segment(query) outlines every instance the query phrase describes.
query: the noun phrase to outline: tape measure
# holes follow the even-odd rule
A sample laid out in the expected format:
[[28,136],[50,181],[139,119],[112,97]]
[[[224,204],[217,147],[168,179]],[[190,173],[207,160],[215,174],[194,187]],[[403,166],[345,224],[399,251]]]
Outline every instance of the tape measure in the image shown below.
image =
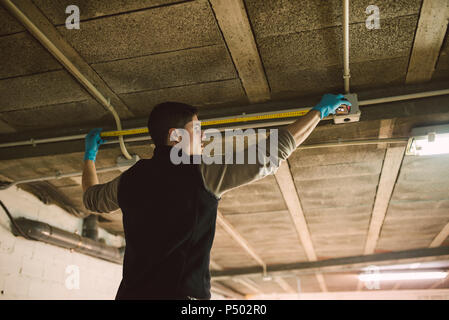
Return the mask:
[[100,135],[102,137],[112,137],[119,136],[132,135],[148,133],[148,128],[139,128],[135,129],[132,129],[116,131],[111,131],[101,132]]
[[[282,112],[274,114],[264,114],[256,115],[240,116],[240,117],[211,120],[205,120],[201,121],[201,126],[204,127],[216,125],[220,125],[234,123],[238,123],[256,121],[275,119],[286,118],[298,117],[303,116],[309,112],[309,109],[305,109],[303,110]],[[148,128],[137,128],[135,129],[128,129],[117,131],[111,131],[101,132],[100,137],[111,137],[142,134],[148,133]]]

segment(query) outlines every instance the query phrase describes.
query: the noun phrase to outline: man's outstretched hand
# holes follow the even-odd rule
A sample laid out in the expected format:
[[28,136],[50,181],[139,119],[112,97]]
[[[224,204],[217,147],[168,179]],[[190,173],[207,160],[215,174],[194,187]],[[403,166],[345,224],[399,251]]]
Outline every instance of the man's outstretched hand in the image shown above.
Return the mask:
[[345,100],[344,96],[341,94],[336,95],[332,94],[324,94],[321,100],[312,110],[316,110],[320,112],[320,115],[321,119],[322,119],[326,117],[330,114],[334,114],[337,108],[342,105],[346,105],[351,106],[351,104],[349,101]]
[[95,128],[90,131],[86,136],[85,141],[85,151],[84,160],[90,160],[95,161],[99,146],[105,142],[100,136],[100,132],[102,131],[102,128]]

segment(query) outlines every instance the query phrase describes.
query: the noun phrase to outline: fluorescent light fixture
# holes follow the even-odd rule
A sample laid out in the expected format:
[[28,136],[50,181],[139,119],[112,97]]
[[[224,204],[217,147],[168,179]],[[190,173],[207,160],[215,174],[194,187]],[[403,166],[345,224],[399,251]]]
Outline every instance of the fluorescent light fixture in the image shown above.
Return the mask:
[[438,271],[436,272],[403,272],[381,273],[365,273],[358,276],[360,281],[367,282],[377,281],[408,280],[417,280],[438,279],[442,279],[446,278],[448,274],[447,272]]
[[449,154],[449,124],[445,125],[432,126],[424,127],[420,127],[412,129],[411,136],[409,140],[407,148],[406,155],[418,155],[423,156],[428,155]]

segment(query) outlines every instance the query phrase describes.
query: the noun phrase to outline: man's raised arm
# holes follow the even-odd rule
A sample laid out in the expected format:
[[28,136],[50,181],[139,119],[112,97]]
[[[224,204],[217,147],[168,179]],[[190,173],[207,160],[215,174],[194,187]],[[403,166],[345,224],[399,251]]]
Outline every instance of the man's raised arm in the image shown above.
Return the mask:
[[86,147],[84,159],[84,165],[82,178],[83,198],[84,206],[91,211],[101,213],[108,213],[119,209],[117,197],[120,176],[109,182],[104,184],[99,184],[98,176],[96,172],[95,161],[99,146],[104,143],[100,136],[101,129],[96,128],[90,131],[86,137],[85,142],[85,147]]
[[[265,156],[264,161],[253,164],[212,164],[208,165],[202,164],[201,169],[205,184],[209,191],[219,198],[226,192],[232,189],[260,179],[270,174],[274,174],[279,166],[279,161],[274,165],[270,158]],[[310,134],[317,125],[320,120],[333,113],[341,104],[351,105],[348,101],[344,100],[344,95],[325,94],[317,105],[304,116],[286,127],[279,130],[278,141],[278,159],[284,162],[293,152]],[[267,137],[267,144],[271,145],[270,141],[271,137]]]
[[329,94],[325,94],[322,98],[319,104],[318,104],[310,111],[307,114],[285,128],[291,133],[296,143],[296,147],[303,143],[317,125],[321,119],[326,118],[329,114],[333,114],[338,107],[344,104],[347,105],[352,105],[349,101],[345,100],[344,96],[340,94],[338,95]]

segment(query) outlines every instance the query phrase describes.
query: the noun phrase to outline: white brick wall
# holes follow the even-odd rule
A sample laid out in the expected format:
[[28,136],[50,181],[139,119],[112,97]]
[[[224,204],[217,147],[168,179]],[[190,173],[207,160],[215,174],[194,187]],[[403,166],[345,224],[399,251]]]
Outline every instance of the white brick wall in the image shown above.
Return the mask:
[[[0,299],[114,299],[117,290],[121,279],[122,266],[99,259],[40,242],[25,239],[21,237],[16,237],[11,233],[9,220],[0,206]],[[0,198],[8,209],[13,217],[23,217],[48,223],[62,229],[80,234],[82,229],[82,220],[71,215],[55,205],[45,205],[34,196],[15,187],[0,191]],[[79,289],[69,290],[66,285],[66,281],[72,274],[66,273],[67,267],[72,265],[77,266],[79,270]],[[124,244],[123,238],[111,235],[100,228],[99,236],[105,239],[108,244],[119,246]]]

